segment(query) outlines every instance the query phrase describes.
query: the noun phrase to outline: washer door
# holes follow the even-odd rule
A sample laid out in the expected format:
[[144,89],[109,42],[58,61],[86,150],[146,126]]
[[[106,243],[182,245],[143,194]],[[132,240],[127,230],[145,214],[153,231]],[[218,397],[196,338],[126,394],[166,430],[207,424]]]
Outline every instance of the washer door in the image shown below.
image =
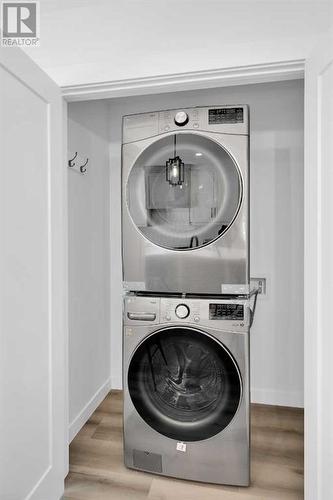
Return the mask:
[[228,350],[212,337],[200,331],[188,328],[168,328],[152,334],[138,346],[130,362],[128,373],[128,386],[130,395],[135,408],[146,423],[158,432],[170,438],[180,441],[197,441],[210,438],[223,430],[232,420],[239,406],[242,390],[240,375],[235,361]]
[[145,149],[136,161],[130,172],[127,183],[127,206],[132,219],[139,231],[151,242],[164,248],[175,250],[189,250],[207,245],[221,236],[232,225],[241,204],[242,188],[241,176],[238,167],[228,152],[215,141],[199,134],[187,133],[177,133],[158,140]]

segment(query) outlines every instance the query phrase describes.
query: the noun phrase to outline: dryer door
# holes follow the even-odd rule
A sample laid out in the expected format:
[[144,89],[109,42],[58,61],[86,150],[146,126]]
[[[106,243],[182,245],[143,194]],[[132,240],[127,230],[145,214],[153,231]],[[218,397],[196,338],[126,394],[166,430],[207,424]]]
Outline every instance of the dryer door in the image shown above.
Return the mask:
[[133,404],[140,415],[153,429],[170,438],[181,441],[197,441],[207,439],[222,431],[232,421],[240,403],[242,391],[241,377],[236,363],[229,351],[220,343],[209,335],[195,329],[170,327],[154,333],[141,343],[133,354],[128,371],[128,387]]
[[129,213],[138,230],[151,242],[166,249],[179,250],[189,250],[207,245],[224,234],[234,221],[240,207],[242,196],[242,184],[240,172],[234,160],[222,146],[210,138],[197,134],[184,132],[163,137],[152,144],[138,157],[129,174],[126,190],[126,200]]

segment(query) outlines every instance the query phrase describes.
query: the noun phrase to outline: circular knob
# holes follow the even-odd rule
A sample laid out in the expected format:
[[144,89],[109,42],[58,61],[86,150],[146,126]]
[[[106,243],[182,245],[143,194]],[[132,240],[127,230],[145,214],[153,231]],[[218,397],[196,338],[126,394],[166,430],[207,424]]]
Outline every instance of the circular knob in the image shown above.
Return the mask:
[[190,312],[189,308],[187,305],[183,304],[179,304],[176,308],[175,312],[177,317],[181,319],[184,319],[188,317]]
[[165,317],[166,320],[169,321],[171,320],[171,315],[170,314],[166,314]]
[[174,120],[175,124],[179,126],[183,126],[187,124],[189,120],[189,117],[187,113],[183,111],[180,111],[176,113]]
[[200,321],[200,317],[198,316],[194,316],[194,320],[195,322],[199,322]]

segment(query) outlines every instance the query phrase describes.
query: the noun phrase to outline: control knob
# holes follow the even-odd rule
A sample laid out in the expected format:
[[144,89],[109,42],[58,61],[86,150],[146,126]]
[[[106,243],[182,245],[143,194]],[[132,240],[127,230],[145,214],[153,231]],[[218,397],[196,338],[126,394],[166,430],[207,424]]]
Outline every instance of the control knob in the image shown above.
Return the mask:
[[188,317],[190,312],[189,308],[187,305],[183,304],[178,304],[175,311],[177,317],[180,319],[184,319]]
[[174,120],[175,124],[179,126],[183,126],[187,124],[189,120],[189,117],[187,113],[183,111],[180,111],[176,113]]

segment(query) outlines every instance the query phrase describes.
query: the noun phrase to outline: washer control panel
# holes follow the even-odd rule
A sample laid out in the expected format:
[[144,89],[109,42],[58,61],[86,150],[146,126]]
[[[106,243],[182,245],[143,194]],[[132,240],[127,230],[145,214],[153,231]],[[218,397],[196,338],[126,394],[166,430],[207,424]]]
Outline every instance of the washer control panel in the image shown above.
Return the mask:
[[244,332],[248,331],[250,322],[250,308],[248,299],[201,298],[189,298],[138,296],[130,294],[124,298],[124,324],[134,326],[145,326],[162,324],[183,325],[189,324],[213,328],[216,330],[227,331]]
[[250,320],[250,315],[248,301],[244,299],[211,299],[207,298],[203,299],[192,299],[188,298],[182,299],[161,297],[160,300],[160,323],[196,324],[209,327],[220,330],[227,330],[244,331],[248,329]]

